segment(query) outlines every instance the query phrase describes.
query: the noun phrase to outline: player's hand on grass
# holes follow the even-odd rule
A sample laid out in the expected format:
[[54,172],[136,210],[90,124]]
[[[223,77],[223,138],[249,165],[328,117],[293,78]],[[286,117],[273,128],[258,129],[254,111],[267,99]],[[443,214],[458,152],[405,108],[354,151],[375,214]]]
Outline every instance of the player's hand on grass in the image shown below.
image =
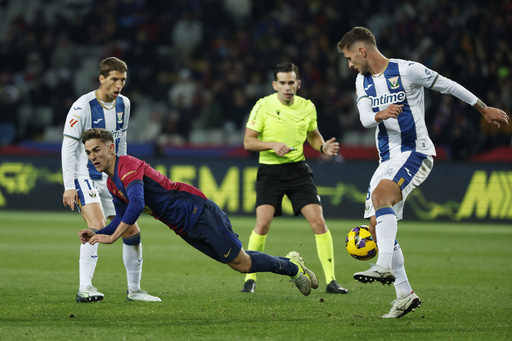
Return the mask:
[[75,189],[71,189],[69,190],[65,190],[63,196],[63,203],[64,207],[70,207],[73,212],[75,208],[74,203],[77,202],[78,202],[78,195],[76,190]]

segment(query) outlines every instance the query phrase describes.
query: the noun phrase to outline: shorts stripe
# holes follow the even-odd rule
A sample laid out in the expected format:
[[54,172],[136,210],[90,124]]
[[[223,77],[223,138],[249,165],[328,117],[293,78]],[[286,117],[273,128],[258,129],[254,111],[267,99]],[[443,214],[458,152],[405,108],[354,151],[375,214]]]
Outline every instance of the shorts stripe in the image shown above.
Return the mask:
[[401,190],[402,190],[411,182],[413,178],[419,170],[422,165],[423,161],[428,157],[421,153],[416,152],[412,152],[405,163],[399,170],[396,174],[392,181],[396,182],[399,185]]
[[78,180],[79,179],[75,179],[75,187],[77,191],[78,197],[78,204],[81,208],[84,203],[85,205],[85,199],[83,194],[83,190],[81,189],[80,184]]

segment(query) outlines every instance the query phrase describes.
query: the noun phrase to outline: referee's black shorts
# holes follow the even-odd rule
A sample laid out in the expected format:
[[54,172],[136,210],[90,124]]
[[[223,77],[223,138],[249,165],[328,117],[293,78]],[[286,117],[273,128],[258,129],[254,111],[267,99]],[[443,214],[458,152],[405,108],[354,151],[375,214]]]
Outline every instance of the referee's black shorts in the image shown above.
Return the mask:
[[282,200],[285,193],[291,202],[295,216],[299,215],[302,208],[309,204],[316,204],[321,205],[320,198],[313,180],[313,173],[309,166],[303,161],[299,162],[275,165],[260,165],[258,169],[256,185],[256,191],[257,195],[256,202],[256,207],[265,204],[271,205],[276,209],[274,216],[280,216],[282,213]]

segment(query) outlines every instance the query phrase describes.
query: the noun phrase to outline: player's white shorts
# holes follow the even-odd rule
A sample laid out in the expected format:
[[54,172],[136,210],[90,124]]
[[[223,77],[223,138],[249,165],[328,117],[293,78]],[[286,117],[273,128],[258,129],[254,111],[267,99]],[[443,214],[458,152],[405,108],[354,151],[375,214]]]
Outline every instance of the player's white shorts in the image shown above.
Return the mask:
[[79,198],[79,203],[80,207],[92,203],[101,203],[105,216],[106,217],[115,216],[115,209],[110,192],[108,190],[105,180],[92,180],[87,177],[85,178],[81,178],[75,179],[75,185]]
[[364,218],[369,218],[375,214],[375,209],[373,206],[371,197],[374,190],[382,179],[386,179],[394,181],[400,186],[402,193],[402,200],[393,206],[398,221],[403,218],[403,208],[406,199],[413,189],[419,186],[429,175],[433,167],[433,160],[432,156],[427,155],[413,151],[408,151],[400,154],[399,156],[383,162],[379,165],[371,179],[365,204],[365,209]]

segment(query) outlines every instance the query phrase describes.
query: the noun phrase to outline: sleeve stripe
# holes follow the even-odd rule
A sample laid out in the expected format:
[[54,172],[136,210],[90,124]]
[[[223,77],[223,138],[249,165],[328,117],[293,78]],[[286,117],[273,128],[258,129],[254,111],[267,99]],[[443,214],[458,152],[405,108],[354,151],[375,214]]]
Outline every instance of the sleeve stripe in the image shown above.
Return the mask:
[[62,135],[64,136],[78,141],[80,140],[80,138],[76,138],[76,137],[64,134]]
[[367,95],[363,96],[361,96],[361,97],[357,99],[357,103],[358,102],[363,99],[365,98],[369,98],[369,96]]
[[434,80],[429,88],[430,89],[432,89],[436,82],[437,82],[439,75],[439,73]]

